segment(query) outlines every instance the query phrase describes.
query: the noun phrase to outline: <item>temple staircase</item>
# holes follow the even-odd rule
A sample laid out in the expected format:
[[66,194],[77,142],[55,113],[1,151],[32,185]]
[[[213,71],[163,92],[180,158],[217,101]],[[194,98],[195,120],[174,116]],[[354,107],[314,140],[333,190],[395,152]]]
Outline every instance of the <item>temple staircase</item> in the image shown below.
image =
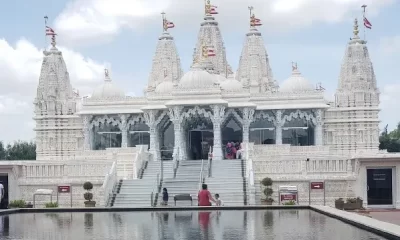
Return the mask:
[[[169,205],[174,205],[174,196],[182,194],[191,194],[193,199],[193,205],[197,206],[197,195],[199,190],[199,186],[202,164],[202,160],[188,160],[184,161],[180,161],[179,166],[177,170],[176,177],[166,178],[165,176],[162,184],[162,188],[167,188],[169,195]],[[186,206],[190,205],[190,202],[177,202],[177,206]],[[206,169],[207,160],[203,160],[203,167],[205,171]],[[158,203],[161,203],[162,199],[162,194],[160,194]]]
[[[160,179],[161,161],[148,161],[145,168],[142,173],[141,179],[121,180],[117,186],[115,198],[111,202],[111,207],[151,207],[151,201],[152,192],[157,195],[160,187],[161,186],[157,185],[157,179]],[[162,161],[164,178],[173,178],[173,161]]]
[[245,171],[246,167],[244,161],[239,159],[235,159],[231,160],[213,160],[211,163],[211,176],[205,179],[205,183],[208,185],[208,189],[214,197],[215,194],[218,193],[225,206],[240,206],[247,205],[247,183],[245,177]]

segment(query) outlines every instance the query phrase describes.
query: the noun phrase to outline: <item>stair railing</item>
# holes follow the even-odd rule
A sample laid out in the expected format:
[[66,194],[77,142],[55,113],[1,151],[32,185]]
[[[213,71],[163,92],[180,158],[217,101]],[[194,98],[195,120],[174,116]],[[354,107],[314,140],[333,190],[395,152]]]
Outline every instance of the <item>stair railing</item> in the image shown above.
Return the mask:
[[208,177],[212,177],[212,169],[211,167],[213,154],[212,153],[212,149],[211,145],[209,150],[208,157],[208,161],[207,165]]
[[248,199],[248,205],[255,205],[256,202],[255,197],[256,191],[255,186],[255,182],[253,166],[253,160],[252,160],[250,152],[253,149],[250,149],[250,144],[248,143],[246,143],[245,148],[245,158],[244,160],[246,164],[246,177],[248,181],[247,184],[247,190],[249,198]]
[[160,173],[157,173],[156,182],[155,181],[155,186],[153,186],[153,189],[150,195],[150,203],[152,207],[155,207],[156,199],[158,195],[160,183],[161,183],[160,180]]
[[198,188],[200,191],[203,183],[203,171],[204,165],[204,161],[202,158],[201,163],[201,167],[199,179],[199,184]]

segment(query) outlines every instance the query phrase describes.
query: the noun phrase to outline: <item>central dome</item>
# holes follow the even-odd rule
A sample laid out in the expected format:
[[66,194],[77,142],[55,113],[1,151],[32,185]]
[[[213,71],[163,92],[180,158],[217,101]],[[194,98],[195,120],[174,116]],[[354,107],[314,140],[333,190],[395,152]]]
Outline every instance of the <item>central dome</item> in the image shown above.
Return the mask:
[[109,76],[109,74],[107,70],[105,73],[105,79],[103,84],[99,86],[94,90],[92,95],[91,98],[94,99],[98,99],[117,98],[121,98],[125,97],[125,92],[113,84]]
[[303,77],[299,70],[297,68],[293,68],[292,74],[288,79],[284,81],[280,87],[280,91],[283,92],[300,92],[311,91],[315,90],[313,85],[310,81]]
[[184,75],[181,79],[179,83],[179,87],[182,89],[200,89],[209,88],[214,86],[216,82],[216,78],[212,75],[198,66],[199,65],[195,64],[190,71],[185,74]]

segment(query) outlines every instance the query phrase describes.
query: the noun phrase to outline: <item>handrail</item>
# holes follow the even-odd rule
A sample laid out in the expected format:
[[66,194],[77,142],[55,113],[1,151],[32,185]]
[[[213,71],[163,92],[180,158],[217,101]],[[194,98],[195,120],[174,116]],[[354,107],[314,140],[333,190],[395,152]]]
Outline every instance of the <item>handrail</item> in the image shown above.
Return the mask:
[[202,160],[201,165],[201,167],[199,179],[199,184],[198,188],[200,191],[203,183],[203,171],[204,165],[204,161],[202,158],[201,162]]
[[208,177],[212,177],[212,171],[211,167],[212,161],[211,163],[213,155],[212,154],[212,148],[210,145],[210,148],[208,156],[208,161],[207,165]]
[[113,193],[114,187],[117,181],[117,163],[118,162],[114,161],[109,171],[106,175],[101,188],[103,190],[104,198],[103,200],[105,205],[106,207]]
[[151,207],[155,207],[155,202],[157,195],[157,194],[159,191],[160,175],[160,173],[157,173],[156,182],[155,186],[153,186],[153,189],[150,195],[150,201]]

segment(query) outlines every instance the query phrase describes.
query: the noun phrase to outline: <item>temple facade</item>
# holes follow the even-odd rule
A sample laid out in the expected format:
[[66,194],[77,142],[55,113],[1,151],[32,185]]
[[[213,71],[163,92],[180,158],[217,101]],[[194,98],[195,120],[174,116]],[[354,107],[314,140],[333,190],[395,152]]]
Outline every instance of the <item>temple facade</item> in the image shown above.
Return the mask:
[[218,24],[213,15],[208,14],[201,25],[191,68],[187,73],[183,74],[179,57],[173,38],[166,27],[159,38],[147,87],[144,91],[144,97],[127,97],[124,93],[112,80],[109,71],[105,70],[104,83],[95,89],[90,98],[85,98],[77,111],[78,98],[74,94],[70,84],[67,70],[61,54],[55,46],[45,53],[35,106],[38,159],[65,159],[76,151],[103,150],[107,148],[124,148],[147,144],[155,160],[168,159],[180,160],[205,159],[212,153],[213,159],[220,160],[225,158],[225,145],[229,142],[302,146],[330,146],[332,150],[341,155],[350,156],[360,150],[378,151],[379,139],[379,93],[374,72],[365,41],[358,36],[358,23],[354,22],[354,35],[348,44],[342,65],[334,102],[325,99],[323,87],[317,87],[304,77],[294,62],[292,72],[288,79],[279,84],[273,77],[268,55],[261,34],[256,26],[252,25],[244,37],[244,44],[236,75],[232,70],[226,59],[226,52]]
[[[242,157],[245,161],[244,169],[249,199],[255,198],[260,190],[257,184],[263,177],[272,177],[275,191],[282,185],[297,186],[299,193],[299,202],[303,204],[326,202],[320,191],[311,201],[309,182],[315,180],[324,181],[329,205],[338,197],[363,197],[365,206],[380,192],[370,197],[368,192],[375,176],[370,169],[387,169],[386,176],[392,180],[390,201],[369,204],[400,207],[400,177],[400,156],[379,150],[379,92],[366,41],[359,38],[358,21],[354,21],[353,36],[346,46],[334,100],[325,99],[323,88],[312,83],[301,74],[301,70],[295,62],[287,79],[282,82],[275,79],[270,64],[270,60],[261,33],[258,29],[262,22],[252,14],[248,31],[243,33],[244,43],[236,72],[228,63],[224,43],[214,7],[208,3],[201,24],[190,70],[184,73],[174,39],[170,32],[174,25],[163,16],[164,24],[162,33],[158,40],[148,81],[143,97],[128,97],[118,85],[118,81],[113,81],[111,72],[104,70],[104,83],[95,89],[91,96],[82,98],[73,89],[70,83],[68,71],[61,52],[57,49],[54,37],[50,50],[45,50],[35,104],[37,163],[10,164],[9,176],[13,176],[14,186],[11,199],[22,197],[30,199],[37,187],[50,188],[62,182],[80,187],[84,180],[92,179],[101,204],[107,205],[108,197],[118,179],[138,179],[147,161],[163,162],[172,159],[174,169],[184,161],[211,159],[217,161],[226,159],[226,145],[231,142],[242,143],[244,150]],[[389,190],[384,195],[389,199]]]

